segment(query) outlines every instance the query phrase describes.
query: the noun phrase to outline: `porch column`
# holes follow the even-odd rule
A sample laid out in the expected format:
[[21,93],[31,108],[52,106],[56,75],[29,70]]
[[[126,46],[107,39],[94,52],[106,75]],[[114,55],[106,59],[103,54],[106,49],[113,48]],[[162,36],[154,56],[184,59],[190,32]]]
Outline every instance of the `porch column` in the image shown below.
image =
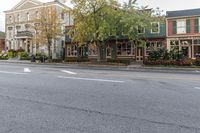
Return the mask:
[[196,58],[194,56],[194,44],[192,44],[192,59]]
[[30,41],[30,53],[34,54],[33,53],[33,43],[31,39]]
[[25,44],[25,51],[28,52],[28,39],[26,37]]
[[179,51],[183,50],[182,49],[180,42],[180,40],[178,40],[179,46]]
[[191,54],[192,52],[191,51],[191,47],[190,45],[188,51],[189,49],[189,58],[192,58]]

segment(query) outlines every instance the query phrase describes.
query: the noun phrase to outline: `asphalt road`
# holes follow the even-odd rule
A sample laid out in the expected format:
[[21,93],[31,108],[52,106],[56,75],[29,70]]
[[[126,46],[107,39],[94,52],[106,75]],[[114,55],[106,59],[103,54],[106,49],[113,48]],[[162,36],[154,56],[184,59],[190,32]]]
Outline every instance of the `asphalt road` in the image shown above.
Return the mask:
[[140,72],[99,70],[82,69],[64,68],[55,68],[51,66],[27,65],[0,63],[0,133],[200,133],[200,74],[183,74]]

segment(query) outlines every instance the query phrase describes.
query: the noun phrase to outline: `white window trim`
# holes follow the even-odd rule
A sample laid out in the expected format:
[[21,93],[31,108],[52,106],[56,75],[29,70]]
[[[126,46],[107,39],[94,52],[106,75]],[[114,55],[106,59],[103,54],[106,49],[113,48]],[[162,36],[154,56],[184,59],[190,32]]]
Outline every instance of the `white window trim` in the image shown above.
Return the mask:
[[[178,35],[179,34],[186,34],[186,19],[180,19],[176,20],[177,25],[176,23],[176,27],[177,31],[176,29]],[[180,21],[184,21],[185,25],[185,32],[183,33],[178,33],[178,22]]]
[[156,33],[160,33],[160,22],[152,22],[151,25],[152,26],[153,23],[157,23],[158,25],[158,32],[153,32],[151,27],[151,32],[151,33],[155,34]]

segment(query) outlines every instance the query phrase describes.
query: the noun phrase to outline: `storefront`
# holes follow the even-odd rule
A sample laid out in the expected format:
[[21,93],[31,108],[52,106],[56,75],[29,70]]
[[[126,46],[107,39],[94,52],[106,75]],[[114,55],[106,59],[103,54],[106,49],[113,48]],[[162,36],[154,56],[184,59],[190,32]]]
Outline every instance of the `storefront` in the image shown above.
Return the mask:
[[200,38],[196,37],[193,37],[189,38],[172,38],[169,40],[168,40],[170,44],[169,50],[176,50],[182,52],[182,53],[185,57],[194,59],[200,56]]

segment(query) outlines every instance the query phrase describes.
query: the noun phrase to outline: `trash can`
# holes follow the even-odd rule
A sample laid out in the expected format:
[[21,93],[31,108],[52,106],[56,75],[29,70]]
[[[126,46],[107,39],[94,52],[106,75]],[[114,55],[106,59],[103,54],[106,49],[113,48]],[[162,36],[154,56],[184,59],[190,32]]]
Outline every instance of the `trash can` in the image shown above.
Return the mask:
[[31,62],[35,62],[35,56],[33,55],[31,55]]

